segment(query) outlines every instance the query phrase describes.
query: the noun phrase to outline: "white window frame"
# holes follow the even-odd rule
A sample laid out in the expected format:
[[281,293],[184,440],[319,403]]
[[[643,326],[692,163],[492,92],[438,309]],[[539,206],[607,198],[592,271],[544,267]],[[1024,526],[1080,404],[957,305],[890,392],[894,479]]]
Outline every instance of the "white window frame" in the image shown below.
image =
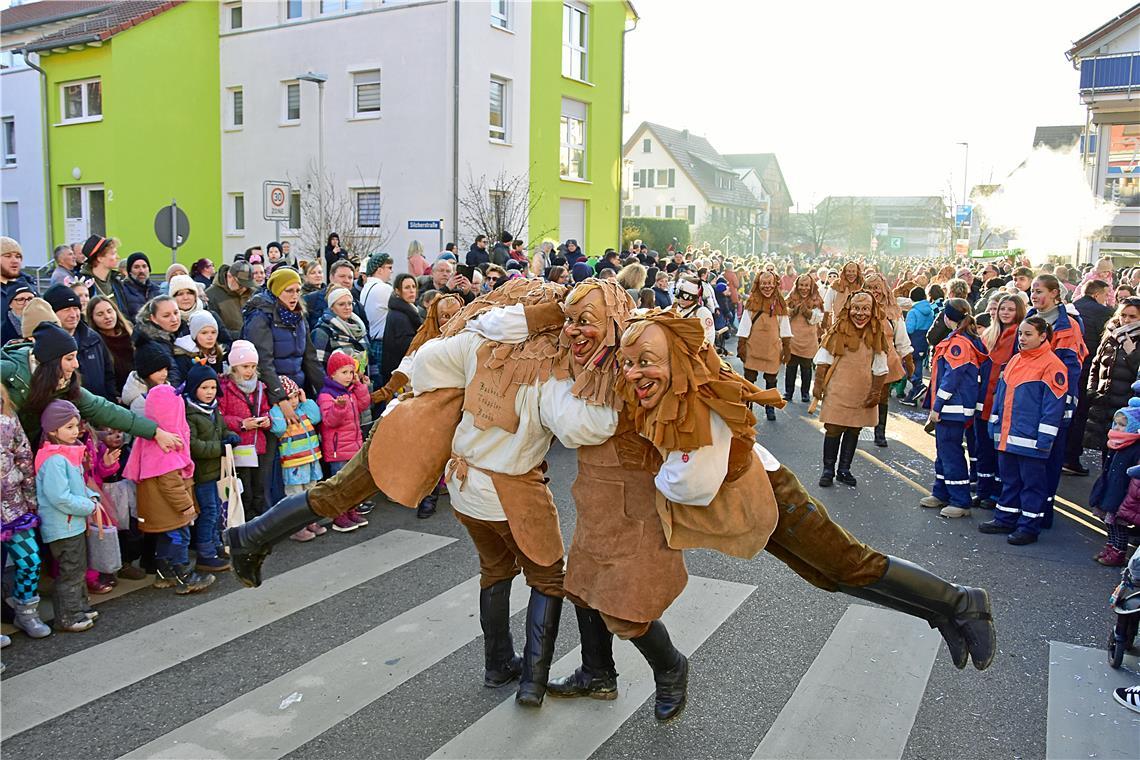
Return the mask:
[[[0,138],[3,142],[3,168],[11,168],[18,165],[18,156],[16,152],[16,125],[14,116],[4,116],[0,121],[0,127],[2,131]],[[11,132],[12,138],[9,140],[9,125],[11,125]]]
[[510,0],[490,0],[490,25],[494,28],[506,31],[512,31],[512,4]]
[[[19,201],[3,201],[2,206],[2,216],[0,216],[0,221],[2,221],[2,227],[0,227],[0,234],[19,240],[20,238],[20,224]],[[15,227],[9,224],[9,211],[13,212],[15,224]]]
[[[282,98],[281,126],[295,126],[301,124],[301,116],[303,112],[302,105],[302,90],[300,80],[282,80]],[[296,85],[298,96],[297,100],[298,110],[298,117],[294,119],[289,118],[289,88]]]
[[[300,190],[292,190],[290,195],[289,218],[286,224],[286,229],[291,232],[300,233],[303,223],[303,200]],[[297,212],[296,220],[297,224],[293,224],[294,220],[293,216],[294,204]]]
[[[354,210],[354,224],[357,229],[377,229],[383,227],[383,200],[381,187],[377,186],[352,187]],[[374,193],[379,196],[380,205],[378,211],[378,216],[374,224],[361,225],[361,209],[360,205],[361,195]]]
[[[226,98],[225,109],[227,124],[226,131],[236,131],[244,129],[244,90],[243,86],[238,85],[226,88]],[[235,97],[240,94],[242,102],[241,114],[242,118],[240,123],[236,120],[237,112]]]
[[[244,193],[240,192],[234,192],[227,195],[227,204],[228,208],[227,219],[227,235],[232,236],[244,236],[246,228],[246,219],[247,211]],[[238,210],[239,200],[241,208],[241,218],[239,227]]]
[[[244,8],[242,2],[230,2],[224,6],[226,13],[225,22],[227,31],[237,31],[244,28]],[[237,26],[233,26],[233,11],[239,11],[241,18],[241,24]]]
[[[348,70],[349,78],[351,111],[349,118],[354,120],[359,119],[379,119],[383,112],[384,97],[382,68],[378,65],[352,67]],[[370,74],[374,72],[380,80],[375,83],[363,83],[367,84],[378,84],[380,88],[380,109],[373,111],[358,111],[358,89],[361,85],[357,83],[356,76],[364,74]]]
[[305,4],[303,0],[295,0],[296,2],[298,13],[296,16],[290,16],[289,12],[294,0],[282,0],[283,6],[282,15],[284,22],[289,23],[299,21],[305,17]]
[[[568,0],[563,3],[563,14],[562,45],[563,49],[562,76],[579,81],[588,82],[589,73],[588,69],[589,57],[589,7],[581,3]],[[570,12],[570,19],[574,19],[576,13],[583,15],[585,21],[583,38],[576,43],[570,33],[575,25],[567,26],[567,8]],[[580,76],[574,76],[572,63],[569,72],[566,68],[566,62],[567,50],[570,56],[580,56]]]
[[642,153],[651,153],[652,142],[650,138],[643,138],[642,143]]
[[[586,103],[563,97],[560,115],[559,135],[560,143],[560,177],[564,180],[583,182],[589,181],[588,162],[588,135],[589,107]],[[580,164],[582,175],[562,174],[562,158],[564,151],[574,151],[581,150]],[[581,121],[582,144],[576,144],[568,142],[570,120]],[[565,164],[568,172],[571,164],[570,154],[566,153],[567,159]]]
[[364,0],[318,0],[318,14],[322,16],[335,15],[362,10],[364,7]]
[[[60,125],[65,125],[96,122],[103,121],[102,105],[101,76],[91,78],[58,83],[60,103]],[[69,118],[66,114],[66,89],[75,86],[81,86],[82,116]],[[90,115],[89,92],[89,86],[93,83],[98,83],[100,87],[100,114]]]
[[[498,144],[510,144],[511,134],[511,97],[512,93],[511,80],[498,76],[492,75],[489,79],[488,96],[489,100],[488,121],[488,138],[490,142]],[[501,118],[502,124],[500,128],[496,126],[491,122],[490,107],[490,88],[494,85],[502,86],[502,96],[501,100],[502,110]]]

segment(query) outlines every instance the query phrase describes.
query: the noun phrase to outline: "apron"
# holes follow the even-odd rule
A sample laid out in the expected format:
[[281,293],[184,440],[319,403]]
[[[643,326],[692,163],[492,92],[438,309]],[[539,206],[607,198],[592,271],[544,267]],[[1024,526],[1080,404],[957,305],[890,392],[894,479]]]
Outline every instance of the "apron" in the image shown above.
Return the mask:
[[820,423],[860,428],[876,426],[878,420],[878,406],[864,408],[863,404],[871,387],[873,351],[861,340],[857,349],[837,358],[823,401]]
[[818,327],[809,323],[808,319],[810,315],[810,310],[807,315],[801,313],[789,318],[793,335],[790,346],[791,354],[796,357],[812,359],[818,351],[819,345],[819,332]]
[[765,374],[773,374],[779,372],[782,344],[779,332],[779,317],[774,315],[762,314],[753,318],[751,331],[748,341],[747,359],[744,363],[745,368]]
[[[414,508],[434,489],[451,456],[453,438],[461,417],[465,389],[442,388],[415,396],[406,395],[389,404],[383,416],[375,424],[368,450],[368,466],[377,487],[388,499],[407,507]],[[414,442],[414,451],[408,452],[410,442]]]

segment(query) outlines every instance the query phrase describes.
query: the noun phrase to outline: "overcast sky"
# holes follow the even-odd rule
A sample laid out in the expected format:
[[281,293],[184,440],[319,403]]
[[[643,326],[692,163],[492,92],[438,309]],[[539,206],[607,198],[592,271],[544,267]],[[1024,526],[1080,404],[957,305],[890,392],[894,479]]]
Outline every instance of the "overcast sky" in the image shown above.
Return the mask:
[[952,2],[878,0],[874,2],[738,0],[633,0],[642,20],[628,36],[626,138],[645,120],[704,135],[720,153],[774,152],[800,210],[829,195],[943,195],[949,181],[961,195],[964,149],[955,143],[969,142],[969,184],[999,182],[1027,155],[1037,125],[1085,124],[1085,110],[1077,98],[1078,73],[1064,55],[1073,42],[1130,7],[1131,0],[1091,0],[1060,4],[1005,0],[959,0]]

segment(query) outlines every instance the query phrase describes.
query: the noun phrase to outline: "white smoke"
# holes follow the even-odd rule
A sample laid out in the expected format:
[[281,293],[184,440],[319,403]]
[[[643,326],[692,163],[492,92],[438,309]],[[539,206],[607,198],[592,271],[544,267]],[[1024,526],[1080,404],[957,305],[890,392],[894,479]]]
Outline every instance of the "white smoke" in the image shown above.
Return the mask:
[[993,195],[978,201],[981,214],[992,227],[1011,233],[1036,266],[1044,263],[1049,256],[1075,257],[1080,241],[1099,235],[1114,219],[1118,206],[1099,197],[1090,189],[1078,147],[1060,151],[1042,147],[1036,148],[1019,168],[1015,170]]

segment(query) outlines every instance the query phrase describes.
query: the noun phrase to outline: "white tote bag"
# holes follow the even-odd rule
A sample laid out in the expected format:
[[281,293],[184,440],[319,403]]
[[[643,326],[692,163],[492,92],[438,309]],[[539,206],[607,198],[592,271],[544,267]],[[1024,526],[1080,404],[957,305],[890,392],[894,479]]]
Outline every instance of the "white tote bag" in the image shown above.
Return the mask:
[[225,508],[226,518],[226,527],[234,528],[241,525],[246,521],[242,499],[242,484],[236,473],[234,451],[231,445],[227,443],[222,460],[221,476],[218,482],[219,496]]

